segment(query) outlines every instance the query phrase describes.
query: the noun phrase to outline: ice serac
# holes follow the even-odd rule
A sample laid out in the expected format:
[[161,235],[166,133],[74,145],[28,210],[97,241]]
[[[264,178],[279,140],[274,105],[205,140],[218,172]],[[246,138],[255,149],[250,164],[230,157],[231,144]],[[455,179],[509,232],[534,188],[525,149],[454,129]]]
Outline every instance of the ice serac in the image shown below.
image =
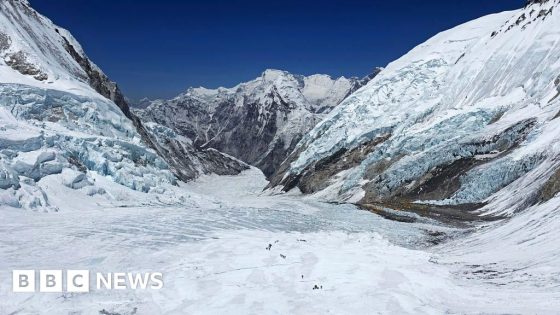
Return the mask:
[[257,79],[229,88],[208,89],[204,88],[190,88],[184,93],[170,100],[162,100],[154,101],[145,109],[137,111],[144,121],[151,121],[167,127],[182,136],[192,140],[193,144],[199,148],[213,148],[237,158],[249,164],[257,166],[267,175],[272,175],[302,137],[318,122],[349,95],[371,80],[380,70],[376,69],[372,75],[362,79],[341,77],[334,79],[326,75],[301,76],[278,70],[267,70]]
[[177,177],[184,180],[192,179],[204,172],[237,173],[248,166],[232,158],[215,151],[203,151],[195,149],[189,142],[169,134],[164,138],[151,129],[146,128],[130,110],[126,100],[116,84],[110,80],[95,64],[88,59],[80,45],[69,32],[53,24],[50,20],[33,10],[27,1],[15,0],[0,1],[0,204],[15,207],[50,210],[54,209],[45,190],[45,180],[57,182],[69,189],[81,191],[90,196],[105,195],[113,199],[121,198],[106,191],[95,179],[99,176],[137,191],[157,193],[163,192],[166,185],[174,184]]
[[558,191],[559,144],[560,78],[560,23],[559,0],[531,1],[523,9],[486,16],[437,35],[392,63],[364,87],[347,98],[310,132],[306,134],[272,179],[271,186],[289,190],[297,187],[306,193],[320,194],[332,199],[366,203],[387,202],[485,206],[488,211],[509,213],[550,198]]

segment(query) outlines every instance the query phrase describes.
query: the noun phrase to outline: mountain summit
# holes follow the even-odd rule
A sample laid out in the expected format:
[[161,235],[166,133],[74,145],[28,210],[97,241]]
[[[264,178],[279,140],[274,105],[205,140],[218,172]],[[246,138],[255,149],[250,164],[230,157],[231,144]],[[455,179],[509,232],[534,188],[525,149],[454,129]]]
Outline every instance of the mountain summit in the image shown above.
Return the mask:
[[155,101],[145,109],[137,111],[144,121],[152,121],[170,128],[176,132],[193,140],[194,144],[200,148],[213,148],[238,158],[247,163],[259,167],[267,176],[273,173],[304,135],[329,112],[348,96],[371,80],[381,69],[376,69],[373,74],[363,79],[342,77],[334,79],[327,75],[315,75],[307,76],[295,75],[285,71],[268,69],[261,76],[248,82],[242,83],[232,88],[207,89],[203,88],[191,88],[175,98],[165,101]]

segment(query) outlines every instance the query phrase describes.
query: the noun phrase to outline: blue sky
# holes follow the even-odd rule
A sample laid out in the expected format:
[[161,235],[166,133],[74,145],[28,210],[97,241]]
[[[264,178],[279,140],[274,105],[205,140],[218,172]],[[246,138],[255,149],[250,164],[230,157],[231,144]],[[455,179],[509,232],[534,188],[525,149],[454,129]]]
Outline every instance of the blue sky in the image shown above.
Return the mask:
[[364,76],[377,66],[383,66],[439,32],[486,14],[519,8],[524,4],[524,0],[456,0],[450,1],[408,0],[377,1],[345,0],[300,1],[232,0],[177,1],[167,0],[150,1],[136,0],[30,0],[33,6],[57,24],[70,30],[80,42],[92,60],[117,82],[129,97],[169,98],[192,86],[218,87],[229,86],[255,78],[266,68],[275,68],[301,74],[325,73],[334,76]]

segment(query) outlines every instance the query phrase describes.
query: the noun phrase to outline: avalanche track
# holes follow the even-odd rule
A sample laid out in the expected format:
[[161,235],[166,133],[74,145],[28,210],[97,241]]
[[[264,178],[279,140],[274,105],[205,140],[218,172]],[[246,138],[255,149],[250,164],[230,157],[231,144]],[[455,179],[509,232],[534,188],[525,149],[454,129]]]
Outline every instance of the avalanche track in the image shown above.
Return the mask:
[[[3,223],[0,229],[0,297],[0,314],[196,314],[205,313],[286,314],[332,313],[337,314],[370,313],[448,314],[481,313],[489,314],[522,313],[553,313],[560,308],[560,268],[557,263],[560,252],[557,242],[560,229],[558,221],[546,219],[558,214],[558,209],[538,208],[507,220],[467,229],[456,229],[423,219],[411,224],[387,220],[349,205],[326,204],[295,194],[271,196],[260,193],[266,182],[259,170],[253,169],[235,177],[207,176],[178,188],[176,193],[191,201],[182,205],[151,200],[140,200],[133,204],[114,207],[103,205],[88,210],[64,209],[57,213],[14,211],[10,208],[0,208]],[[164,274],[164,288],[160,290],[119,291],[93,290],[86,294],[54,293],[41,294],[11,293],[11,269],[88,269],[93,272],[121,272],[158,271]]]

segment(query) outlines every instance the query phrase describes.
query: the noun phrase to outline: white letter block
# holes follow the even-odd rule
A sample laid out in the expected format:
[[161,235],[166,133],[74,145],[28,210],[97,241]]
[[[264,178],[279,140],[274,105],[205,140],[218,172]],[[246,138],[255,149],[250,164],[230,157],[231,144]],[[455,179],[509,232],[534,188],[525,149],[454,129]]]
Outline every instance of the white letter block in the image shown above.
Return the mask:
[[12,275],[13,292],[35,292],[35,270],[13,270]]
[[66,292],[73,292],[80,293],[89,292],[90,278],[88,270],[67,270],[66,277]]
[[63,282],[62,274],[62,270],[40,270],[39,285],[39,292],[62,292],[62,280]]

